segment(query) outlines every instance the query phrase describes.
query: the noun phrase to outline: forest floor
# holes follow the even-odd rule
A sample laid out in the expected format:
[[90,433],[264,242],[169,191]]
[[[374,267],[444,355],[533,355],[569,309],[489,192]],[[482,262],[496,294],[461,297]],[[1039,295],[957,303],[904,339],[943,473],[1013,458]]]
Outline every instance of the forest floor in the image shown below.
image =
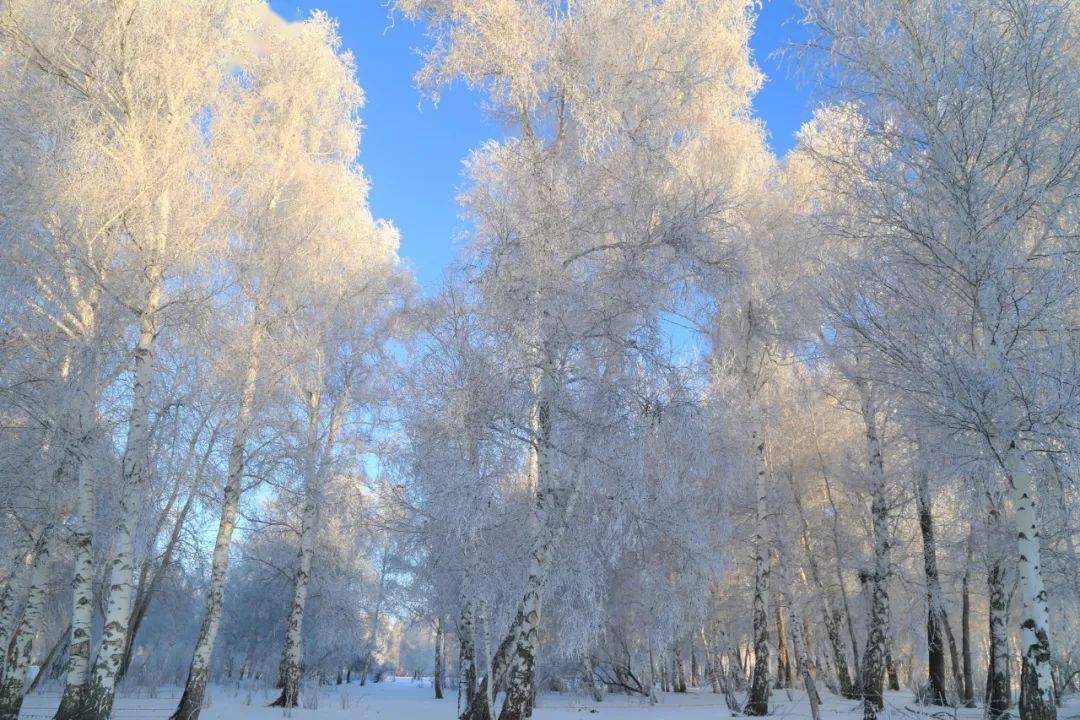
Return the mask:
[[[398,678],[366,685],[323,686],[314,694],[310,688],[301,702],[304,707],[288,711],[267,706],[274,698],[271,689],[256,689],[235,685],[212,686],[208,705],[202,714],[202,720],[278,720],[285,717],[303,720],[451,720],[455,718],[456,698],[453,690],[442,700],[434,700],[430,680],[416,681],[409,678]],[[607,695],[600,704],[587,697],[571,694],[543,694],[538,699],[534,720],[566,720],[589,717],[598,720],[718,720],[731,716],[720,697],[703,688],[686,694],[661,694],[661,703],[651,706],[640,698],[621,695]],[[114,713],[114,720],[166,720],[175,708],[178,689],[171,688],[154,691],[136,691],[119,698]],[[911,693],[887,693],[884,720],[983,720],[983,709],[927,708],[914,704]],[[771,697],[772,717],[778,720],[810,720],[810,711],[804,692],[776,690]],[[860,704],[825,693],[821,710],[822,720],[861,720]],[[41,720],[51,717],[58,701],[55,693],[45,692],[28,695],[19,720]],[[1059,712],[1059,720],[1080,720],[1080,697],[1073,696]]]

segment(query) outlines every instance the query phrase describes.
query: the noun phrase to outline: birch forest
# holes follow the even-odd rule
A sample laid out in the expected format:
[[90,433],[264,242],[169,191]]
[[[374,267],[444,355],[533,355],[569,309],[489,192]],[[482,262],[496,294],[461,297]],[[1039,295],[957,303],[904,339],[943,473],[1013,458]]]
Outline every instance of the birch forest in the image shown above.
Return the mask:
[[401,218],[378,216],[362,151],[385,140],[365,126],[366,97],[338,19],[319,11],[286,20],[263,0],[0,0],[0,720],[267,720],[273,718],[423,720],[698,720],[769,715],[800,720],[1067,720],[1080,715],[1080,8],[1069,0],[798,0],[783,65],[813,89],[811,113],[787,152],[775,152],[754,100],[769,80],[751,46],[765,0],[375,0],[387,34],[417,28],[410,101],[440,123],[444,95],[463,90],[495,131],[458,160],[457,223],[435,240],[454,254],[435,285],[418,283]]

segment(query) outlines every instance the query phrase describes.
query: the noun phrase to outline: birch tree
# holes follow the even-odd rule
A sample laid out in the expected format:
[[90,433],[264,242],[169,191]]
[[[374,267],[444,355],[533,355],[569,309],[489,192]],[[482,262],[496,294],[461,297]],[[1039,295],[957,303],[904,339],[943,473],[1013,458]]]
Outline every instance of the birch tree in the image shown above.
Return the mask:
[[[494,304],[505,309],[518,327],[525,358],[536,374],[536,419],[529,443],[536,456],[536,531],[518,613],[508,633],[508,653],[497,653],[490,682],[508,687],[501,718],[509,720],[531,716],[534,668],[538,642],[541,592],[578,494],[577,478],[553,476],[559,398],[567,381],[569,352],[591,323],[608,315],[607,324],[632,329],[635,318],[650,315],[651,290],[677,266],[665,258],[719,263],[716,245],[720,219],[750,164],[735,149],[741,142],[760,143],[756,128],[741,115],[759,81],[745,50],[750,18],[745,4],[671,2],[653,7],[621,2],[581,2],[568,11],[556,3],[432,3],[411,0],[397,4],[407,15],[424,18],[436,41],[418,80],[434,91],[458,77],[488,90],[496,113],[514,120],[516,136],[507,142],[489,145],[470,162],[473,188],[466,197],[466,207],[479,225],[478,246],[489,270],[485,282]],[[618,283],[609,260],[662,261],[653,280],[644,272],[628,272],[639,284],[600,307],[588,289]],[[660,177],[666,177],[671,191],[650,194]],[[590,207],[588,198],[610,197],[611,206]],[[627,203],[639,187],[648,201]],[[731,158],[735,165],[712,164],[717,157]],[[678,103],[646,100],[679,97]],[[687,143],[670,142],[685,132]],[[665,69],[663,80],[650,68]],[[656,138],[651,150],[645,136]]]
[[876,151],[846,156],[830,167],[850,175],[844,194],[872,228],[874,252],[882,262],[867,266],[884,295],[859,330],[926,399],[933,416],[981,441],[1007,484],[1016,520],[1022,608],[1023,658],[1021,716],[1025,719],[1056,717],[1050,666],[1051,631],[1035,511],[1035,458],[1041,439],[1068,433],[1056,420],[1065,407],[1076,405],[1067,387],[1076,364],[1062,361],[1068,341],[1064,329],[1077,277],[1065,262],[1077,179],[1077,95],[1068,65],[1076,27],[1067,3],[1027,2],[1016,5],[976,2],[956,6],[937,2],[895,6],[809,2],[803,5],[834,60],[842,96],[854,102]]
[[[234,244],[232,259],[245,292],[242,300],[249,318],[236,396],[237,409],[206,608],[183,695],[174,716],[178,720],[194,720],[200,713],[210,669],[210,661],[220,622],[230,548],[243,486],[248,437],[254,421],[264,342],[270,322],[282,322],[288,309],[295,304],[293,291],[304,289],[321,269],[317,262],[305,266],[306,259],[318,260],[319,243],[330,234],[365,230],[362,224],[341,225],[337,211],[323,215],[324,204],[343,201],[363,209],[366,186],[353,169],[358,145],[358,110],[363,96],[354,79],[350,57],[340,54],[335,28],[327,16],[318,13],[309,20],[291,27],[269,16],[256,29],[260,45],[252,60],[250,83],[234,83],[228,107],[222,111],[222,132],[244,151],[225,158],[226,168],[246,190],[234,211],[241,221],[241,242]],[[327,194],[327,181],[342,185],[342,195]],[[356,250],[361,253],[368,250],[361,241]],[[368,240],[377,235],[367,229]]]

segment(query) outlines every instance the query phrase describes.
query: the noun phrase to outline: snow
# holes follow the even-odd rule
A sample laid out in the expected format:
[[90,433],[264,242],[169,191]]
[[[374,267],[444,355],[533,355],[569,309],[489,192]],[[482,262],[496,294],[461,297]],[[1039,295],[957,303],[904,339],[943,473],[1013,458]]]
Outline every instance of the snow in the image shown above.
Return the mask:
[[[252,689],[236,685],[214,685],[208,693],[210,705],[202,712],[202,720],[384,720],[455,720],[457,699],[451,690],[443,700],[434,700],[430,680],[418,681],[403,677],[365,685],[322,686],[314,696],[313,688],[305,686],[301,704],[308,705],[317,700],[318,708],[302,707],[287,711],[267,706],[278,694],[269,688]],[[661,694],[661,702],[653,707],[640,698],[621,695],[608,695],[598,704],[586,695],[544,693],[539,697],[533,720],[680,720],[719,720],[733,715],[725,708],[722,698],[702,688],[683,694]],[[984,709],[927,708],[915,705],[910,692],[886,693],[886,710],[880,720],[983,720]],[[165,720],[175,708],[179,687],[156,691],[153,698],[144,690],[119,697],[114,715],[115,720]],[[810,709],[803,692],[774,690],[769,702],[774,720],[810,720]],[[821,710],[822,720],[860,720],[862,716],[858,702],[824,694]],[[59,698],[53,693],[28,695],[20,720],[51,718]],[[1080,697],[1074,695],[1059,712],[1060,720],[1080,720]]]

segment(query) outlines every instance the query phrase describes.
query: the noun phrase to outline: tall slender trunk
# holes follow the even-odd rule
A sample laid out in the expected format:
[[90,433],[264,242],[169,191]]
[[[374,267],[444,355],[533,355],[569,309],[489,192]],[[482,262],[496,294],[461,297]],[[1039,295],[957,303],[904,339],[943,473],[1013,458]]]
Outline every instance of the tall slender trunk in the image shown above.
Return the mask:
[[458,716],[460,717],[473,702],[476,684],[476,665],[475,648],[473,640],[473,623],[471,602],[465,600],[462,605],[457,631],[459,647],[458,678]]
[[973,532],[969,532],[969,536],[967,544],[964,571],[961,583],[961,626],[963,669],[963,680],[962,701],[965,707],[971,708],[975,707],[973,671],[970,631],[970,570],[973,548]]
[[443,677],[443,621],[441,616],[436,619],[436,625],[434,647],[434,659],[433,682],[434,694],[436,699],[443,699],[443,690],[442,685]]
[[946,683],[945,650],[941,625],[943,617],[941,591],[937,568],[936,549],[933,526],[931,502],[929,494],[926,468],[920,468],[915,472],[916,500],[922,541],[927,604],[927,640],[929,683],[929,695],[927,699],[930,704],[942,706],[948,704]]
[[788,631],[783,605],[775,603],[777,646],[777,675],[775,683],[775,689],[787,689],[792,687],[792,671],[787,639]]
[[0,684],[3,680],[6,661],[6,651],[17,620],[16,615],[25,576],[23,564],[21,560],[6,580],[3,590],[0,594],[0,657],[4,658],[4,662],[0,664]]
[[898,670],[898,666],[894,660],[893,642],[886,629],[885,652],[885,665],[888,688],[893,691],[899,691],[900,689]]
[[[1021,668],[1019,710],[1020,720],[1056,720],[1057,713],[1052,676],[1050,643],[1050,621],[1046,590],[1042,575],[1041,546],[1035,502],[1035,486],[1020,434],[1022,412],[1013,398],[1007,395],[1008,380],[1005,353],[997,333],[1000,328],[995,323],[984,320],[985,354],[988,369],[994,381],[992,389],[997,411],[992,419],[990,446],[1008,482],[1016,529],[1018,582],[1021,593],[1020,627],[1021,631]],[[993,291],[988,283],[984,291]],[[984,307],[994,307],[989,302]]]
[[207,594],[206,611],[200,628],[183,694],[171,720],[199,720],[209,676],[210,662],[222,613],[225,584],[228,568],[231,539],[235,526],[241,492],[245,463],[247,436],[250,431],[252,408],[259,369],[264,328],[263,307],[257,302],[248,348],[248,363],[241,389],[235,429],[228,460],[228,468],[221,515],[213,553],[210,583]]
[[680,641],[673,644],[673,651],[672,655],[673,661],[673,672],[675,680],[675,686],[674,691],[677,693],[687,693],[687,682]]
[[162,580],[171,566],[173,557],[187,516],[190,512],[198,492],[193,489],[188,495],[176,519],[160,563],[150,576],[148,581],[141,582],[137,593],[131,620],[129,637],[122,662],[118,672],[118,677],[123,678],[129,670],[138,632],[144,620],[152,600]]
[[272,706],[291,708],[298,706],[302,655],[302,631],[316,531],[318,508],[317,497],[320,471],[318,455],[320,392],[314,389],[307,392],[307,408],[309,423],[305,450],[306,458],[304,473],[304,502],[302,512],[298,554],[293,586],[293,593],[288,616],[280,670],[281,694]]
[[791,624],[793,628],[792,638],[796,660],[807,694],[813,720],[820,720],[820,697],[812,674],[808,651],[803,634],[799,631],[804,621],[794,600],[793,585],[793,580],[790,574],[786,553],[784,552],[782,539],[778,538],[777,547],[778,562],[781,579],[781,593],[784,602],[787,606]]
[[[516,638],[508,660],[506,696],[498,720],[522,720],[531,716],[534,693],[534,665],[539,643],[542,590],[549,572],[553,555],[563,536],[577,495],[577,478],[566,478],[567,487],[556,487],[553,476],[552,396],[554,379],[552,369],[545,367],[540,378],[537,432],[535,441],[537,476],[536,509],[539,531],[533,543],[524,593],[515,622],[508,633]],[[498,675],[500,668],[493,666],[492,672]]]
[[[73,551],[72,616],[64,635],[71,635],[54,647],[70,646],[64,690],[56,718],[74,717],[84,699],[89,676],[93,603],[94,562],[92,540],[95,522],[95,485],[89,464],[97,436],[97,410],[100,388],[100,344],[97,337],[97,310],[100,291],[97,285],[84,294],[81,289],[77,272],[68,266],[70,288],[76,296],[78,334],[64,370],[65,391],[70,399],[69,412],[61,423],[67,425],[65,436],[67,461],[76,483],[76,506],[71,538]],[[39,673],[35,685],[43,673]]]
[[[516,638],[515,633],[507,633],[493,657],[490,651],[490,616],[486,602],[481,600],[476,603],[473,640],[473,646],[476,657],[482,656],[483,662],[476,661],[477,672],[482,678],[473,695],[473,702],[458,716],[463,720],[490,720],[494,715],[494,700],[502,681],[500,677],[505,673],[509,655],[512,651]],[[476,636],[476,627],[479,626],[479,641]],[[520,621],[516,618],[514,626],[518,625]]]
[[132,604],[135,567],[134,537],[141,514],[145,491],[149,478],[150,403],[154,376],[153,357],[157,331],[157,314],[161,300],[163,272],[159,266],[148,269],[150,284],[140,319],[139,337],[134,355],[132,401],[123,461],[123,492],[114,543],[113,558],[109,569],[108,594],[103,631],[92,674],[85,692],[85,699],[77,716],[81,720],[107,720],[110,716],[115,695],[117,675],[127,641]]
[[[795,630],[792,634],[795,653],[800,673],[802,677],[810,706],[812,720],[820,720],[820,697],[812,674],[808,651],[801,633]],[[791,621],[793,626],[797,627],[802,618],[792,602],[790,608]]]
[[[480,601],[478,611],[481,630],[481,642],[484,652],[484,662],[483,669],[486,680],[492,680],[494,673],[493,669],[494,664],[491,652],[491,615],[486,601]],[[494,682],[486,682],[477,694],[478,711],[475,716],[476,720],[490,720],[494,715]],[[506,649],[509,653],[509,646],[505,645]]]
[[[184,525],[198,494],[200,485],[212,453],[217,444],[219,428],[214,426],[195,471],[187,497],[177,515],[159,562],[151,572],[151,562],[145,562],[140,573],[125,651],[118,672],[118,681],[126,675],[130,667],[135,642],[152,600],[171,565]],[[191,437],[185,461],[177,477],[177,484],[155,531],[155,538],[160,534],[165,518],[169,515],[183,478],[187,475],[195,456],[198,441],[209,417],[205,417]]]
[[68,432],[68,457],[76,482],[76,507],[71,540],[73,552],[72,605],[68,644],[69,648],[64,689],[56,715],[57,720],[77,717],[85,698],[90,668],[94,570],[93,537],[95,522],[96,485],[90,458],[97,438],[97,406],[99,398],[99,354],[95,334],[96,302],[95,298],[80,302],[79,324],[82,332],[67,385],[72,401],[70,418],[75,424]]
[[763,716],[768,714],[769,675],[769,657],[767,611],[768,600],[769,556],[767,536],[767,470],[764,431],[761,422],[755,422],[751,435],[751,448],[754,466],[756,497],[756,527],[753,541],[755,576],[752,610],[754,645],[754,666],[751,686],[744,708],[745,715]]
[[[832,492],[832,485],[823,454],[817,429],[816,417],[811,409],[812,436],[822,478],[825,498],[831,510],[831,536],[835,558],[835,572],[837,584],[841,599],[843,614],[852,651],[852,677],[849,681],[852,693],[843,695],[852,699],[861,695],[861,690],[855,686],[856,681],[861,682],[860,657],[854,618],[850,606],[842,571],[842,544],[840,534],[840,521],[841,515]],[[837,666],[838,674],[840,667],[839,662]],[[843,684],[841,680],[841,688],[843,693]]]
[[1009,641],[1008,636],[1008,593],[1005,586],[1005,563],[996,548],[997,535],[1002,531],[1003,520],[1000,506],[992,495],[989,499],[988,525],[990,560],[987,572],[989,664],[987,672],[986,700],[988,715],[992,720],[1000,720],[1007,716],[1012,703]]
[[1035,508],[1034,485],[1024,454],[1014,438],[1009,444],[1005,457],[1005,467],[1008,474],[1017,533],[1019,587],[1021,591],[1021,652],[1022,658],[1019,706],[1021,720],[1056,720],[1057,713],[1051,669],[1051,654],[1049,642],[1049,611],[1045,586],[1042,578],[1040,552],[1040,539]]
[[800,522],[801,539],[811,580],[821,599],[823,607],[823,621],[833,658],[836,676],[842,696],[848,699],[854,699],[859,696],[849,673],[846,657],[846,653],[840,633],[840,611],[833,608],[832,596],[824,584],[816,556],[810,541],[811,537],[810,530],[802,500],[792,472],[785,473],[791,488]]
[[37,553],[42,536],[41,529],[30,532],[31,546],[17,556],[0,595],[0,684],[2,684],[6,673],[7,653],[21,619],[19,614],[20,604],[31,580],[33,564],[33,558]]
[[43,624],[53,529],[48,525],[43,530],[34,548],[23,557],[29,576],[27,597],[20,621],[15,627],[5,656],[3,680],[0,684],[0,720],[18,720],[23,700],[27,670],[30,664],[34,639]]
[[[719,676],[718,659],[714,656],[711,643],[703,625],[699,632],[703,647],[706,679],[709,681],[711,689],[714,694],[722,694],[722,689]],[[652,664],[652,653],[650,648],[650,664]],[[652,668],[655,675],[655,667]]]
[[862,405],[861,409],[865,425],[867,443],[874,553],[874,566],[871,578],[871,598],[868,616],[867,643],[862,661],[862,675],[863,711],[865,720],[875,720],[878,711],[883,708],[883,680],[889,616],[888,586],[889,582],[889,537],[888,518],[883,461],[876,419],[876,412],[869,388],[863,383],[859,383]]
[[72,540],[74,547],[74,571],[72,583],[73,601],[70,629],[70,649],[67,663],[65,684],[60,703],[55,716],[56,720],[65,720],[77,718],[84,702],[90,666],[91,634],[94,608],[93,603],[94,561],[92,542],[95,510],[94,480],[90,464],[83,455],[79,460],[78,473],[78,494],[75,529]]

